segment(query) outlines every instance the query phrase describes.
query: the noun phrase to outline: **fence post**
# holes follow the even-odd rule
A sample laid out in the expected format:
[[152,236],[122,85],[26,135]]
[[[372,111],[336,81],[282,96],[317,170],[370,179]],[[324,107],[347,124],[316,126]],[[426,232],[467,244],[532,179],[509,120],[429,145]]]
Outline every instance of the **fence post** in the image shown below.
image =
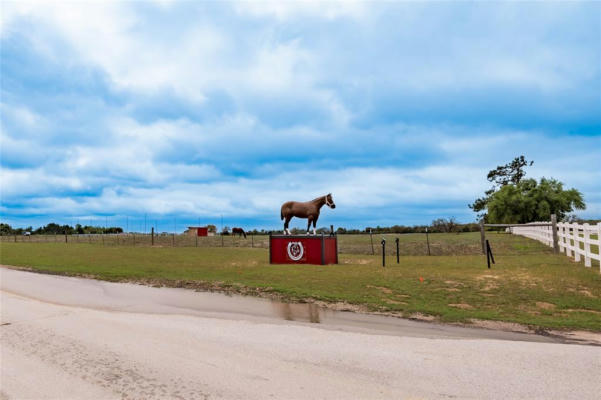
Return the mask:
[[484,228],[484,219],[481,219],[479,224],[480,226],[480,236],[481,240],[482,252],[484,255],[486,252],[485,231]]
[[372,253],[372,255],[375,255],[374,245],[373,244],[372,230],[370,227],[370,238]]
[[429,240],[429,236],[428,229],[426,226],[426,234],[427,244],[427,248],[428,256],[432,255],[431,254]]
[[590,235],[590,226],[588,223],[584,223],[583,233],[584,235],[583,240],[584,238],[584,249],[585,267],[591,267],[591,256]]
[[154,246],[154,227],[152,227],[151,230],[151,245]]
[[566,256],[571,257],[572,257],[571,244],[571,237],[570,232],[571,224],[565,222],[564,227],[564,239],[566,251]]
[[382,246],[382,266],[385,267],[386,252],[385,249],[386,240],[383,238],[381,242]]
[[251,248],[254,248],[254,234],[251,234]]
[[579,262],[581,258],[580,239],[580,231],[579,226],[576,222],[572,231],[573,233],[574,248],[574,252],[575,262]]
[[[597,239],[600,245],[599,247],[598,245],[598,255],[601,256],[601,222],[600,222],[598,223],[597,224]],[[600,274],[601,272],[601,259],[599,259],[600,269]]]
[[554,253],[557,254],[559,253],[558,232],[557,231],[557,219],[556,214],[552,214],[551,217],[552,231],[553,245]]
[[65,243],[68,243],[67,234],[67,232],[65,232]]
[[396,244],[396,252],[397,264],[399,264],[399,239],[398,236],[395,240]]

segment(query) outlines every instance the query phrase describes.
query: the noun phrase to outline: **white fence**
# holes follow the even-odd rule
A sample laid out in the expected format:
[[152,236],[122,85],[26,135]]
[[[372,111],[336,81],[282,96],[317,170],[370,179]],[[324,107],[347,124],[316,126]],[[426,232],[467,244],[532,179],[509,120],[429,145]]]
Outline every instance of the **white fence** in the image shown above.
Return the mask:
[[[579,261],[584,258],[585,267],[591,267],[591,259],[601,262],[600,250],[601,240],[601,222],[595,225],[570,223],[557,223],[557,234],[559,251],[564,252],[569,257],[574,257],[575,261]],[[529,226],[526,224],[522,226],[515,226],[510,228],[512,233],[535,239],[553,248],[553,231],[551,226]],[[592,249],[592,245],[597,247]]]

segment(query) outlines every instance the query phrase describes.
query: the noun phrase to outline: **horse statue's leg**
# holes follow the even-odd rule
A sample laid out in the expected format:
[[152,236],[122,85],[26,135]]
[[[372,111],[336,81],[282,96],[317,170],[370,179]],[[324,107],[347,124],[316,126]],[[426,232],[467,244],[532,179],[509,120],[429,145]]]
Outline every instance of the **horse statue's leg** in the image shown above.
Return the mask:
[[316,235],[316,227],[317,219],[319,218],[314,218],[313,221],[313,235]]
[[286,235],[290,235],[290,232],[288,228],[289,224],[290,221],[292,217],[290,216],[286,216],[285,221],[284,228],[284,232]]
[[310,228],[312,221],[312,220],[309,216],[308,220],[307,233],[308,236],[310,233]]

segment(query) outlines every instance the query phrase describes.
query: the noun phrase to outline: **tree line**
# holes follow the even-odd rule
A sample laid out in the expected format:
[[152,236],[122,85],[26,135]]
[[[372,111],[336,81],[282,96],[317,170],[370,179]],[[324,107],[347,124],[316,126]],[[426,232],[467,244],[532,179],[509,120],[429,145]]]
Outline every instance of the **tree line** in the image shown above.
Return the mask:
[[120,227],[105,227],[76,224],[75,226],[66,225],[61,225],[54,223],[50,223],[44,226],[42,226],[34,230],[31,226],[24,228],[12,228],[11,225],[4,223],[0,223],[0,235],[22,235],[28,232],[32,234],[46,235],[51,234],[66,234],[70,235],[77,234],[110,234],[123,233],[123,229]]

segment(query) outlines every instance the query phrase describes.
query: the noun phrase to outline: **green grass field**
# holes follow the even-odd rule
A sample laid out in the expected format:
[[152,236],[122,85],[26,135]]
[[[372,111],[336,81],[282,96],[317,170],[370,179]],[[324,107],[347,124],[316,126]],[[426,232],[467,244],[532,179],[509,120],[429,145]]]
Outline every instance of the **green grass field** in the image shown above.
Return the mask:
[[[244,293],[270,293],[292,300],[318,300],[328,302],[344,302],[362,306],[372,311],[390,312],[409,317],[417,313],[431,315],[444,322],[468,322],[473,319],[515,322],[540,328],[601,330],[601,275],[598,267],[587,268],[563,255],[554,255],[551,249],[533,240],[505,234],[488,234],[497,262],[490,271],[486,267],[486,258],[480,254],[479,233],[430,235],[432,254],[447,254],[453,251],[458,255],[430,256],[416,255],[425,252],[425,235],[398,235],[402,254],[417,254],[402,256],[400,264],[396,264],[396,257],[388,255],[386,268],[381,268],[381,255],[371,255],[370,235],[348,235],[340,237],[340,266],[268,265],[268,251],[263,248],[233,247],[152,247],[106,246],[82,243],[0,243],[0,263],[7,265],[27,267],[44,272],[92,277],[114,281],[131,281],[179,287],[224,289]],[[393,250],[395,235],[387,235],[387,249]],[[381,237],[374,235],[374,246],[378,249]]]

